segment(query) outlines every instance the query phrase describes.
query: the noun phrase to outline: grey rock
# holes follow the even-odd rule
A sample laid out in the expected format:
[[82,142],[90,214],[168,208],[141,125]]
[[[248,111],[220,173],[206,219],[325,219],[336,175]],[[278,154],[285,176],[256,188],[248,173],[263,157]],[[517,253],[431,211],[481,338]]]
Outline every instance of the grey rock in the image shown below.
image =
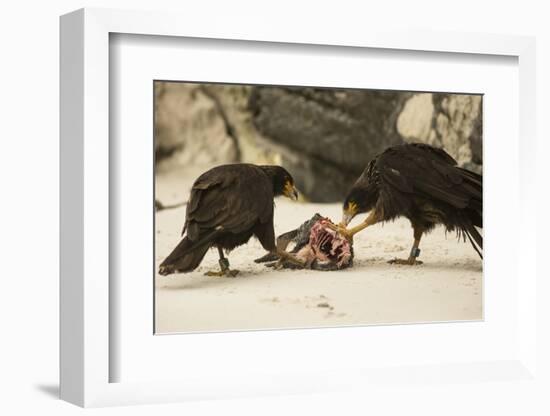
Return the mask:
[[291,172],[299,189],[307,200],[315,202],[340,202],[371,159],[390,146],[407,142],[420,142],[443,148],[464,167],[481,173],[482,164],[482,95],[434,93],[420,93],[351,89],[337,89],[156,82],[155,87],[155,139],[157,160],[169,165],[210,165],[235,162],[265,164],[281,164]]
[[371,159],[387,147],[404,142],[396,130],[397,117],[410,93],[383,91],[322,89],[315,88],[255,87],[252,91],[249,107],[253,115],[253,121],[257,128],[263,135],[282,147],[282,161],[295,177],[298,186],[311,201],[328,202],[340,201]]

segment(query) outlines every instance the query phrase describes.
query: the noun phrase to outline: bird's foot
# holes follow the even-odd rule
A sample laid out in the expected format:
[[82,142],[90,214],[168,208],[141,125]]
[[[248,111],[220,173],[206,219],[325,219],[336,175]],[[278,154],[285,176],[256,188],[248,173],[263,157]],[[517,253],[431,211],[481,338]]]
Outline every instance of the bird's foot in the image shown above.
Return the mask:
[[215,277],[227,277],[232,278],[237,276],[239,272],[239,270],[233,269],[235,270],[225,269],[227,270],[217,271],[209,271],[203,274],[206,276]]
[[414,257],[406,259],[400,259],[396,258],[388,261],[389,264],[408,265],[419,265],[423,264],[423,262],[415,259]]
[[350,230],[347,229],[345,225],[341,223],[337,225],[332,223],[327,223],[326,226],[332,230],[338,233],[348,240],[348,241],[352,242],[354,233]]
[[229,267],[229,261],[225,258],[221,258],[223,259],[219,259],[220,271],[218,272],[210,271],[205,273],[206,276],[215,277],[236,277],[239,272],[239,270],[231,270]]
[[273,267],[274,269],[279,270],[283,269],[284,267],[284,260],[282,259],[277,260],[279,261],[274,262]]
[[211,271],[204,274],[205,276],[216,277],[235,277],[239,274],[239,270],[231,270],[227,269],[222,271],[217,272]]
[[[277,263],[282,265],[284,261],[286,261],[297,266],[303,269],[306,265],[306,263],[293,255],[289,253],[284,250],[280,250],[278,249],[275,253],[279,255],[280,259]],[[277,268],[277,266],[274,267]]]
[[277,261],[279,258],[279,256],[277,254],[270,252],[260,258],[254,260],[254,262],[259,263],[264,263]]
[[289,269],[300,269],[309,268],[306,264],[301,262],[299,263],[288,262],[286,259],[280,258],[279,260],[265,264],[266,267],[268,267],[272,268],[276,270]]
[[350,230],[346,229],[346,227],[340,224],[338,227],[337,232],[345,238],[351,243],[353,243],[353,237],[354,233]]

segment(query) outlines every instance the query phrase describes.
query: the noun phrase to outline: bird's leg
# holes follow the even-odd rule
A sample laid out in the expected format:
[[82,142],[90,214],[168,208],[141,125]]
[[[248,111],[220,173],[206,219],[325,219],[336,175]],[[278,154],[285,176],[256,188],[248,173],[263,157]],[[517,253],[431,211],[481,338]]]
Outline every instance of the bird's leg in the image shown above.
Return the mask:
[[218,246],[218,250],[220,258],[219,261],[219,265],[221,270],[219,272],[209,271],[204,274],[208,276],[220,277],[224,276],[229,277],[235,277],[239,272],[239,270],[230,270],[229,265],[229,261],[224,255],[222,248]]
[[306,264],[305,262],[299,259],[290,253],[279,247],[277,247],[275,251],[275,254],[279,256],[280,259],[275,267],[278,268],[278,266],[282,266],[283,262],[287,261],[293,264],[302,268],[305,268]]
[[414,242],[408,259],[394,259],[387,262],[391,264],[410,265],[419,265],[423,262],[415,259],[420,255],[420,251],[419,246],[420,242],[423,232],[420,228],[414,227]]
[[347,226],[343,222],[338,225],[337,231],[350,241],[353,241],[353,236],[357,233],[370,226],[378,222],[377,216],[375,210],[372,210],[363,223],[348,229],[344,228]]

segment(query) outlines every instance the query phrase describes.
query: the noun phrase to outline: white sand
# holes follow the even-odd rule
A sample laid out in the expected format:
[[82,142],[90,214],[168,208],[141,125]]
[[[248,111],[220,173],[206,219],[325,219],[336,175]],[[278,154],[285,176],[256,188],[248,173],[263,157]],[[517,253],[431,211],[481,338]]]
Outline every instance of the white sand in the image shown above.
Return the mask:
[[[285,328],[465,320],[482,320],[482,262],[468,242],[458,242],[454,234],[446,235],[441,226],[423,238],[420,246],[423,265],[415,266],[390,265],[386,261],[396,257],[407,258],[412,242],[412,230],[406,218],[395,222],[370,227],[355,236],[354,247],[355,253],[354,266],[350,269],[334,272],[303,270],[274,270],[252,261],[266,253],[254,238],[247,245],[236,248],[229,256],[231,268],[241,270],[236,278],[216,278],[202,275],[209,270],[218,270],[217,250],[213,249],[208,252],[200,267],[192,273],[167,276],[156,275],[156,333],[276,328]],[[275,227],[277,235],[295,228],[317,212],[334,220],[341,220],[341,204],[319,204],[295,203],[284,198],[277,198],[275,213]],[[161,211],[156,214],[156,269],[178,242],[185,215],[185,206],[181,208]],[[157,177],[157,196],[166,204],[187,198],[188,187],[175,185],[181,182],[174,175]],[[362,220],[362,216],[354,220],[353,225]],[[327,302],[330,308],[317,306]]]

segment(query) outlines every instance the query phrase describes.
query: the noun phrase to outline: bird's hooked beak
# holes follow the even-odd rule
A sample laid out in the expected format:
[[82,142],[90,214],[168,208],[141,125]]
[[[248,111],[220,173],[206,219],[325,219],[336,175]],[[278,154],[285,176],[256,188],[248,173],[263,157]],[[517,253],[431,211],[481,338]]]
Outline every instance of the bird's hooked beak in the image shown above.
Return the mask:
[[342,222],[341,224],[345,227],[348,225],[355,216],[357,214],[358,208],[357,204],[353,202],[349,202],[344,208],[343,213]]
[[287,181],[284,187],[283,194],[287,197],[295,201],[298,199],[298,192],[294,185],[291,182]]

